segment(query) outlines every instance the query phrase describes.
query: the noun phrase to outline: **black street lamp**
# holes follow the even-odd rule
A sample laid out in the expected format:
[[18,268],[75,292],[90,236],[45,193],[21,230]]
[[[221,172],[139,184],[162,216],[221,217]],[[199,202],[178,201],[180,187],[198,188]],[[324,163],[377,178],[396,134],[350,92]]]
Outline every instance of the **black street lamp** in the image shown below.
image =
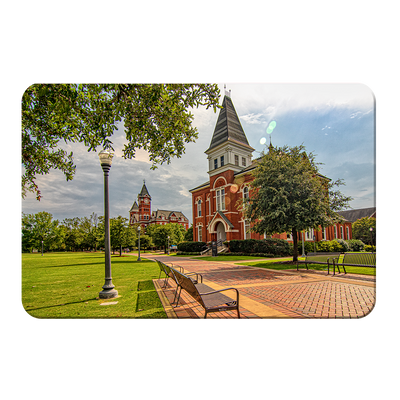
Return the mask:
[[138,231],[138,257],[137,261],[141,261],[140,252],[140,238],[141,226],[139,225],[137,229]]
[[99,298],[105,299],[114,298],[118,296],[118,291],[113,288],[115,287],[112,282],[111,271],[110,235],[109,208],[109,201],[108,178],[112,162],[113,154],[106,150],[104,150],[99,153],[99,155],[101,166],[104,172],[104,213],[105,241],[105,283],[102,288],[104,289],[99,293]]
[[43,241],[42,239],[41,244],[42,245],[41,252],[42,257],[43,255]]
[[168,236],[168,255],[170,255],[170,236]]
[[372,253],[373,251],[373,227],[371,227],[369,228],[371,239]]

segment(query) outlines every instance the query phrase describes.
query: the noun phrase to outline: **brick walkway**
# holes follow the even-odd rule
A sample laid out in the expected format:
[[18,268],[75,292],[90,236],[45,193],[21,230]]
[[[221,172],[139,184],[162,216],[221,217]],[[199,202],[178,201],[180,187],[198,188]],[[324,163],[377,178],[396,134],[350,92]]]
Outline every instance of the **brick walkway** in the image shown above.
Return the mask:
[[[370,276],[359,276],[347,274],[332,275],[307,271],[277,271],[245,266],[241,266],[223,262],[210,262],[176,257],[156,256],[156,258],[169,264],[174,264],[182,266],[186,272],[197,272],[202,274],[204,283],[216,290],[228,287],[234,287],[238,289],[240,294],[240,318],[359,318],[365,316],[373,309],[375,302],[375,278]],[[178,307],[171,307],[175,291],[175,286],[169,278],[167,288],[161,289],[164,279],[155,280],[155,284],[168,316],[172,318],[204,318],[204,309],[183,290]],[[209,313],[207,318],[237,318],[236,311]]]

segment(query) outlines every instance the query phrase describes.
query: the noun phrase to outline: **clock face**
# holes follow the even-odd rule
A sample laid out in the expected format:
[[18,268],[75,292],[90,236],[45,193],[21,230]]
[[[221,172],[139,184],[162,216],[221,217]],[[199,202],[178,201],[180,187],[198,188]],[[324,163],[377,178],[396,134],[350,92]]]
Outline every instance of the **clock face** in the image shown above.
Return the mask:
[[148,204],[150,202],[148,201],[150,200],[146,199],[144,200],[145,204]]

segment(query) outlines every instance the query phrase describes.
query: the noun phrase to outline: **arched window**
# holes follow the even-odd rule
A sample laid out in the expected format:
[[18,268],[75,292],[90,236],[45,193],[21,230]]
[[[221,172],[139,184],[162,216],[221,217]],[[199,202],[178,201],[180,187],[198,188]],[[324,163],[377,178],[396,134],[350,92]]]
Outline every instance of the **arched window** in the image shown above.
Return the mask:
[[197,216],[200,217],[202,216],[201,207],[201,200],[198,200],[197,205]]
[[244,199],[248,199],[249,197],[249,190],[247,186],[245,186],[243,190],[243,197]]

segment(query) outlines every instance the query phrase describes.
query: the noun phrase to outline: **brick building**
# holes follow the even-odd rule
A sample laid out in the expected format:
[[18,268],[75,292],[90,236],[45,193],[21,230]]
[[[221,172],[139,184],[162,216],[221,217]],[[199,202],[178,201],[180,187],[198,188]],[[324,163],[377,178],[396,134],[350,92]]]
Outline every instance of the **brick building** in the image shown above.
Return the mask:
[[134,202],[129,212],[130,216],[129,220],[131,225],[137,224],[139,223],[144,230],[149,224],[155,224],[164,225],[168,223],[177,223],[183,226],[187,230],[189,226],[189,221],[181,211],[159,210],[151,212],[151,197],[146,186],[144,181],[141,191],[138,195],[137,201]]
[[[249,195],[250,183],[253,179],[251,172],[257,167],[258,159],[252,159],[252,154],[254,150],[249,144],[230,96],[225,95],[209,148],[205,152],[208,157],[208,168],[209,180],[203,184],[189,191],[192,193],[193,226],[194,241],[208,242],[212,240],[255,239],[260,239],[267,237],[250,231],[250,223],[244,217],[239,208],[240,201]],[[319,230],[310,229],[303,234],[306,241],[317,240],[331,240],[335,238],[351,239],[351,223],[345,221],[344,225],[338,224]],[[290,234],[283,233],[273,235],[273,237],[293,241]]]

